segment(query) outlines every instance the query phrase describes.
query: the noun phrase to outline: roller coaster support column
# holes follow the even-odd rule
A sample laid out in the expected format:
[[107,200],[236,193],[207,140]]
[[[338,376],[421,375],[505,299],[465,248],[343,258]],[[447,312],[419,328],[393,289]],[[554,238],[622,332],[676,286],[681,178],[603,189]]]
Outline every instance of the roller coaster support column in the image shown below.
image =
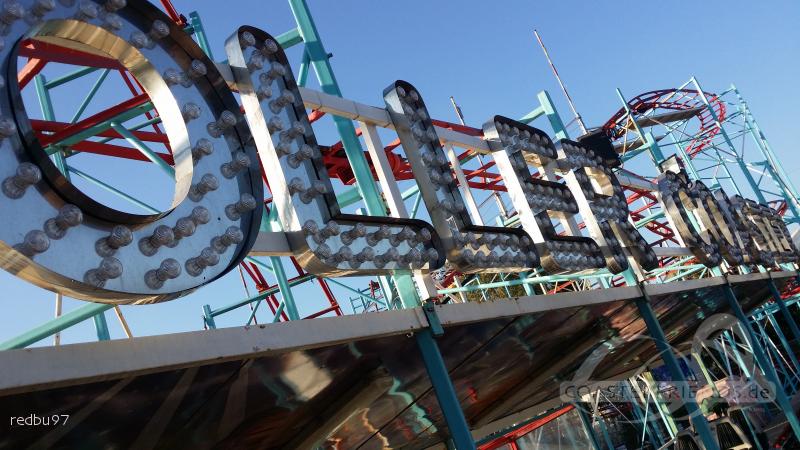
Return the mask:
[[447,369],[434,336],[440,336],[444,332],[432,304],[426,304],[423,308],[429,323],[429,327],[415,333],[415,338],[436,397],[450,432],[452,442],[457,450],[475,450],[476,446],[458,399]]
[[[375,216],[386,216],[386,208],[376,187],[369,167],[352,121],[346,118],[333,115],[333,119],[341,138],[345,153],[353,171],[358,190],[365,203],[366,209],[369,214]],[[316,74],[322,91],[341,98],[342,94],[329,61],[330,56],[325,50],[310,11],[305,0],[288,0],[289,4],[297,24],[297,29],[305,45],[305,51]],[[414,307],[420,305],[419,297],[410,274],[397,274],[393,277],[404,307]],[[392,292],[384,292],[388,300]]]
[[[706,106],[711,116],[714,120],[721,134],[728,146],[731,152],[737,155],[736,161],[757,198],[759,202],[767,204],[762,192],[743,159],[737,152],[736,148],[730,138],[720,119],[714,110],[696,78],[692,77],[690,81],[694,84],[699,97]],[[720,163],[727,172],[728,171],[723,158],[720,155]],[[731,182],[735,187],[735,181],[731,178]]]
[[[793,340],[800,343],[800,329],[791,313],[788,309],[772,277],[769,282],[769,287],[774,301],[777,305],[789,327],[792,333]],[[787,345],[787,350],[789,353],[796,370],[800,370],[800,367],[797,366],[797,359],[792,350],[791,345]]]
[[773,389],[777,402],[786,415],[787,420],[792,428],[795,435],[800,437],[800,421],[779,379],[774,367],[766,356],[748,318],[744,313],[738,301],[730,283],[726,282],[724,286],[725,293],[731,310],[740,322],[748,340],[750,341],[751,348],[756,361],[769,381],[773,384]]
[[27,346],[42,340],[56,333],[113,308],[113,305],[97,303],[88,303],[55,319],[49,321],[32,329],[21,335],[4,342],[0,343],[0,351],[27,347]]
[[[645,322],[649,333],[655,344],[665,365],[669,371],[674,383],[678,384],[684,389],[688,388],[688,383],[669,344],[650,304],[650,299],[643,284],[639,286],[643,295],[636,300],[637,308]],[[705,417],[692,396],[684,391],[681,395],[681,399],[696,433],[699,437],[707,450],[719,450],[719,446],[713,435]]]
[[798,199],[800,195],[787,175],[782,165],[777,163],[777,159],[772,150],[764,134],[760,129],[747,104],[734,84],[730,86],[736,95],[740,103],[739,110],[743,114],[747,129],[764,157],[767,167],[775,177],[776,184],[781,190],[786,200],[789,207],[794,214],[796,219],[800,219],[800,203]]
[[594,432],[591,420],[587,411],[587,403],[577,403],[574,405],[577,413],[582,423],[586,433],[594,450],[603,450],[599,440]]

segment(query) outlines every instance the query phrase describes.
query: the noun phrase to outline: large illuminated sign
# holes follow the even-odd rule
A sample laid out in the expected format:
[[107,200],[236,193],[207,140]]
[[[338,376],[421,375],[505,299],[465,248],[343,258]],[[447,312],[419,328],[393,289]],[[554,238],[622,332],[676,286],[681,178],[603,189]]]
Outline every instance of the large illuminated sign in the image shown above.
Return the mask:
[[[259,29],[243,26],[225,43],[228,60],[244,112],[214,64],[185,32],[147,1],[6,1],[0,17],[3,45],[0,49],[8,88],[0,98],[0,206],[6,219],[0,229],[0,263],[5,269],[37,285],[75,297],[104,302],[145,303],[178,298],[232,270],[251,249],[262,221],[262,166],[281,228],[297,261],[309,272],[320,276],[389,275],[398,271],[430,272],[448,263],[461,273],[526,271],[540,268],[550,274],[607,268],[615,274],[632,267],[638,273],[657,267],[656,255],[631,222],[622,188],[613,171],[586,144],[565,140],[554,142],[542,130],[496,115],[482,129],[521,224],[518,228],[474,224],[419,90],[407,82],[395,81],[383,92],[387,112],[402,144],[431,221],[342,213],[288,60],[274,38]],[[117,60],[138,80],[160,116],[174,158],[175,194],[171,208],[148,216],[117,211],[86,196],[63,176],[33,132],[16,81],[18,42],[29,37]],[[685,246],[707,266],[797,262],[798,253],[780,216],[772,209],[744,198],[711,191],[700,182],[692,182],[671,162],[657,181],[665,214]],[[46,146],[59,145],[55,136]],[[579,215],[586,230],[577,225]]]

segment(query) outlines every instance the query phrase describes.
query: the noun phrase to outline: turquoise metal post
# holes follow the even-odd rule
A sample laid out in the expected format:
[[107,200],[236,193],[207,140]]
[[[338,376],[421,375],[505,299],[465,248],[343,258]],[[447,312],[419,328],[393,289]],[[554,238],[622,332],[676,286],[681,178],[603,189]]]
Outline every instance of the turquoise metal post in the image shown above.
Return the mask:
[[21,335],[1,343],[0,344],[0,350],[6,350],[26,347],[74,325],[102,313],[107,310],[113,308],[113,305],[94,303],[88,303],[75,310],[47,322],[32,329]]
[[[289,4],[298,25],[298,30],[305,44],[305,51],[308,55],[317,75],[321,90],[328,94],[341,97],[342,93],[335,78],[328,54],[325,50],[313,19],[305,0],[289,0]],[[334,116],[334,121],[341,137],[345,152],[353,170],[357,185],[362,197],[365,201],[368,212],[372,215],[385,215],[385,208],[381,200],[365,158],[352,121],[342,117]]]
[[786,381],[784,386],[788,385],[791,386],[790,381],[791,375],[788,370],[783,361],[782,355],[771,340],[765,328],[761,323],[760,320],[755,320],[754,322],[759,334],[763,339],[765,352],[767,357],[770,362],[774,361],[773,365],[776,369],[776,373],[780,376],[781,373],[783,373]]
[[279,257],[269,257],[270,264],[274,272],[281,295],[283,301],[286,305],[286,310],[289,320],[299,320],[299,314],[291,288],[288,281],[284,267]]
[[796,218],[800,218],[800,211],[798,211],[798,199],[799,195],[791,180],[787,175],[782,165],[777,163],[777,159],[768,142],[765,135],[760,129],[747,104],[734,84],[730,87],[735,93],[739,101],[739,110],[743,114],[748,130],[765,160],[769,168],[771,168],[773,173],[777,174],[776,184],[782,190],[787,203],[794,214]]
[[[273,256],[269,257],[270,265],[270,269],[275,275],[282,300],[289,320],[299,320],[300,318],[291,287],[280,257]],[[277,219],[277,208],[272,208],[269,213],[266,225],[271,231],[283,231]],[[280,317],[279,313],[276,317]]]
[[214,316],[210,308],[210,305],[204,305],[203,307],[204,319],[205,324],[207,328],[212,329],[216,329],[216,325],[215,323]]
[[68,168],[71,173],[116,195],[134,204],[151,213],[156,214],[160,212],[159,210],[119,190],[80,170],[68,165]]
[[[792,376],[799,381],[798,374],[798,368],[800,368],[800,364],[794,351],[789,341],[780,326],[776,318],[771,313],[767,312],[766,317],[769,322],[772,326],[781,344],[786,350],[789,360],[794,367],[794,370],[789,370],[792,372]],[[795,386],[795,381],[790,384]]]
[[301,64],[298,71],[297,80],[297,85],[304,87],[306,86],[309,72],[310,61],[310,57],[307,51],[306,52],[304,48]]
[[[740,155],[738,155],[737,151],[719,118],[710,103],[696,78],[692,77],[690,81],[695,85],[698,95],[704,104],[717,125],[721,135],[732,152],[737,155],[736,161],[760,203],[767,203],[758,185]],[[718,154],[720,159],[720,163],[729,175],[730,174],[724,162],[724,159]],[[731,176],[731,182],[736,188],[734,179]]]
[[763,349],[757,339],[754,331],[747,317],[744,313],[729,282],[727,282],[723,287],[730,307],[734,314],[740,322],[741,326],[750,342],[752,351],[757,363],[764,373],[767,378],[774,386],[774,392],[777,402],[782,408],[791,427],[796,436],[800,436],[800,423],[790,400],[782,386],[774,367],[766,357]]
[[[365,203],[366,208],[369,214],[375,216],[387,216],[386,209],[373,178],[352,121],[343,117],[332,116],[338,130],[347,157],[353,171],[358,190]],[[322,91],[328,94],[342,97],[341,91],[335,78],[328,54],[325,50],[313,19],[305,0],[289,0],[289,4],[296,21],[299,34],[305,44],[305,50],[316,73]],[[420,306],[419,296],[410,273],[396,273],[393,278],[403,306],[407,308]]]
[[458,450],[475,450],[476,446],[457,397],[446,367],[431,329],[424,329],[414,334],[437,400],[449,429],[452,440]]
[[594,450],[602,450],[603,448],[600,443],[594,431],[591,421],[585,408],[585,403],[577,403],[573,405],[583,425],[585,432],[587,435]]
[[198,44],[204,52],[209,58],[209,59],[213,60],[213,56],[211,50],[202,22],[198,13],[196,11],[190,13],[189,21],[192,28],[198,40]]
[[[44,119],[50,121],[55,121],[56,119],[49,91],[46,85],[46,80],[44,75],[39,74],[34,77],[34,82],[42,113]],[[63,154],[60,150],[52,155],[53,159],[56,166],[63,175],[69,180],[70,176],[65,163]]]
[[78,121],[78,120],[94,97],[99,89],[102,85],[110,72],[110,69],[104,69],[101,74],[95,82],[87,95],[79,106],[77,110],[73,115],[69,123],[74,123]]
[[[664,441],[657,424],[651,422],[649,418],[650,412],[650,406],[649,402],[645,402],[645,408],[642,412],[642,409],[632,392],[632,387],[625,387],[623,389],[625,396],[632,405],[636,419],[639,420],[642,425],[643,435],[642,442],[646,436],[654,448],[659,448]],[[625,383],[629,386],[632,384],[628,379],[620,383],[621,386],[626,386],[621,383]]]
[[175,169],[153,151],[142,141],[118,122],[114,121],[110,122],[110,126],[135,148],[152,162],[156,164],[160,169],[172,178],[175,176]]
[[[642,284],[641,289],[643,296],[636,300],[636,305],[659,352],[661,357],[669,371],[674,383],[681,383],[683,387],[688,386],[687,381],[670,346],[654,312],[650,304],[649,296]],[[707,450],[719,450],[719,446],[713,436],[707,420],[698,406],[694,398],[681,396],[681,399],[696,433],[697,433]]]
[[[791,313],[788,309],[773,279],[769,279],[769,287],[774,300],[782,314],[790,329],[794,340],[800,342],[800,329]],[[795,370],[800,370],[800,367],[795,366]]]
[[[48,87],[44,76],[39,73],[34,79],[36,89],[44,119],[51,121],[55,121],[56,119]],[[104,312],[100,312],[93,317],[96,332],[99,340],[110,340],[110,335]],[[64,156],[60,150],[52,154],[55,164],[68,181],[70,176],[65,160]],[[86,108],[83,103],[79,111]],[[88,101],[83,102],[88,104]],[[96,88],[92,90],[96,91]]]
[[537,97],[541,105],[542,111],[546,116],[550,123],[554,131],[556,139],[568,139],[570,138],[561,118],[556,109],[552,100],[547,91],[542,91],[538,93]]
[[105,312],[101,312],[93,316],[93,320],[97,335],[99,340],[110,340],[110,333],[109,333],[107,321],[105,316]]
[[725,338],[728,342],[731,347],[731,351],[736,359],[738,365],[744,374],[747,379],[752,379],[752,374],[751,367],[747,366],[744,361],[737,347],[737,344],[731,332],[726,330],[724,333]]

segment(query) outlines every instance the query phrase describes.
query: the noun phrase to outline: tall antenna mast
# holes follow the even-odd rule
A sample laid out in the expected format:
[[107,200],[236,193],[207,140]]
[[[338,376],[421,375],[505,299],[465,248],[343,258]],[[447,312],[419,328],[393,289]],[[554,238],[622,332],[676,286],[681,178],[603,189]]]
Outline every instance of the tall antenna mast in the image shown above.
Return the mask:
[[453,96],[450,96],[450,100],[453,106],[461,125],[466,125],[465,122],[464,118],[463,113],[459,105],[455,101]]
[[575,119],[585,135],[588,131],[581,116],[578,112],[564,84],[561,79],[557,70],[551,59],[547,50],[537,30],[534,28],[534,33],[537,40],[542,49],[555,77],[558,82],[563,93],[575,117]]

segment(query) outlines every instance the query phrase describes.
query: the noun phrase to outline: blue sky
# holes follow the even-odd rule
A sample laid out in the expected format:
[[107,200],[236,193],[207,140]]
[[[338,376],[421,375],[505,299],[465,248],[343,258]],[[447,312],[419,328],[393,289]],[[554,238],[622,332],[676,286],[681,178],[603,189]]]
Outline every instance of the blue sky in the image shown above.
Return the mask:
[[[459,2],[338,0],[334,1],[309,0],[309,4],[345,96],[368,104],[382,105],[381,91],[395,79],[404,79],[419,87],[434,118],[457,121],[448,99],[452,95],[458,100],[470,125],[479,126],[494,113],[517,118],[532,109],[538,91],[548,89],[565,119],[570,114],[531,31],[536,27],[542,35],[581,114],[589,125],[599,125],[621,106],[613,88],[620,88],[628,98],[645,91],[678,86],[694,74],[708,92],[721,91],[735,82],[790,175],[800,170],[800,157],[795,150],[797,117],[800,43],[800,3],[789,1],[752,2],[738,1],[662,1]],[[223,42],[239,25],[255,25],[277,35],[295,26],[287,3],[281,0],[221,2],[176,0],[174,6],[185,15],[196,9],[203,19],[216,59],[224,59]],[[166,304],[123,308],[135,336],[200,329],[202,304],[220,306],[245,296],[237,272],[187,297]],[[51,318],[54,295],[2,272],[4,314],[0,321],[0,342]],[[301,312],[308,314],[318,309],[321,293],[315,287],[297,290]],[[63,342],[92,340],[95,334],[89,321],[63,333]],[[219,326],[243,325],[248,312],[242,310],[218,319]],[[335,139],[332,129],[323,123],[317,131],[321,142],[330,143]],[[57,99],[67,105],[78,103],[83,96],[66,92]],[[112,337],[123,337],[112,314],[108,314]],[[335,287],[344,308],[349,310],[348,294]],[[299,48],[288,52],[299,67]],[[66,300],[66,312],[83,303]],[[143,167],[143,176],[154,176]]]

